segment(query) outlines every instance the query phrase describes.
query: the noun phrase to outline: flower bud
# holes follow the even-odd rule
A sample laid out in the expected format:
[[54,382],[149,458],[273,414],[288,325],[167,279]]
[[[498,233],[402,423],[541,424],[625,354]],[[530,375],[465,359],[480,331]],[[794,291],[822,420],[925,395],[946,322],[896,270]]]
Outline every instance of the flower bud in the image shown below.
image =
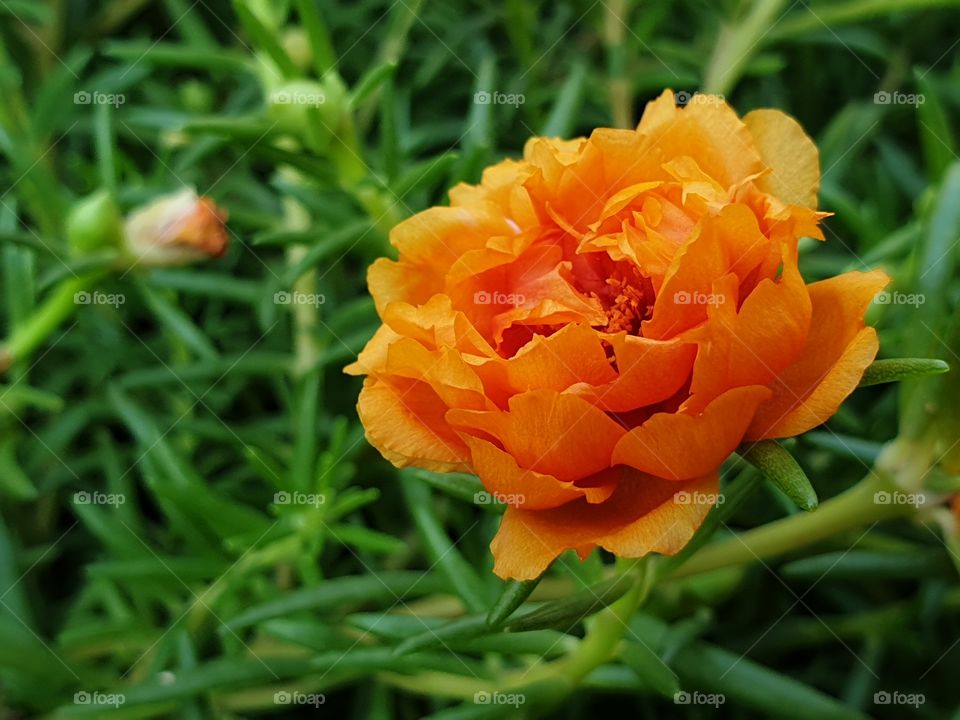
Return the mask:
[[[326,148],[339,130],[342,123],[347,96],[347,91],[341,79],[334,73],[330,73],[320,81],[301,79],[277,85],[268,95],[268,112],[280,130],[296,137],[318,152]],[[315,107],[317,114],[311,112]]]
[[207,258],[220,256],[227,250],[228,236],[225,227],[226,213],[209,198],[197,195],[192,189],[186,188],[175,193],[156,199],[151,203],[130,213],[124,225],[125,247],[127,253],[135,263],[151,267],[160,267],[186,264]]
[[281,39],[281,44],[286,54],[301,71],[306,71],[311,65],[313,61],[313,54],[308,35],[305,30],[299,27],[292,27],[285,30]]
[[111,194],[106,190],[99,190],[74,205],[69,214],[66,223],[66,235],[71,248],[77,254],[84,255],[107,247],[119,247],[122,235],[122,216]]

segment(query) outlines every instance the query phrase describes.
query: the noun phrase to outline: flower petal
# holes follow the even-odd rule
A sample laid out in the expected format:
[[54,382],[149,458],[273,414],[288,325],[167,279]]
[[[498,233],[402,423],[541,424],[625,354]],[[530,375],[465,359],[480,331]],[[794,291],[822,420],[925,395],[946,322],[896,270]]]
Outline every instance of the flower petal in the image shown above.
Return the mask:
[[446,416],[451,425],[468,434],[485,434],[499,441],[506,452],[513,456],[520,467],[553,476],[564,481],[574,481],[585,478],[609,468],[612,450],[625,430],[601,411],[581,398],[546,390],[538,390],[515,396],[509,400],[509,411],[473,411],[453,409]]
[[656,413],[641,425],[627,432],[618,443],[613,453],[613,462],[628,465],[641,471],[669,480],[684,480],[708,474],[720,466],[740,443],[758,405],[772,394],[769,389],[761,386],[748,386],[730,390],[722,394],[697,415],[688,414],[682,406],[678,413]]
[[801,433],[824,422],[836,412],[842,402],[856,387],[865,369],[874,360],[878,347],[875,330],[864,327],[863,316],[871,301],[890,281],[882,271],[864,272],[852,272],[809,285],[812,308],[811,328],[804,348],[797,360],[784,371],[771,386],[774,396],[759,408],[747,434],[750,439],[787,437]]
[[581,383],[571,387],[566,391],[588,400],[607,412],[625,412],[663,401],[675,394],[688,379],[697,351],[695,345],[677,340],[661,341],[619,333],[604,336],[614,349],[614,355],[619,373],[615,380],[601,385]]
[[528,510],[541,510],[557,507],[573,500],[584,498],[590,503],[604,502],[613,493],[615,485],[611,483],[595,486],[579,487],[573,483],[560,481],[555,477],[519,467],[514,458],[491,443],[478,438],[466,436],[465,439],[471,451],[473,468],[488,491],[500,497],[505,496],[515,501],[511,505]]
[[475,370],[482,380],[488,394],[498,405],[505,406],[510,396],[537,389],[549,389],[562,391],[578,383],[588,385],[602,385],[614,381],[617,376],[608,359],[601,340],[601,335],[591,328],[582,324],[576,323],[565,326],[549,336],[536,335],[512,358],[493,357],[477,360]]
[[[491,547],[495,560],[494,572],[502,579],[534,580],[564,551],[574,549],[583,557],[599,545],[623,557],[639,557],[652,552],[675,554],[687,543],[709,510],[719,488],[716,473],[683,483],[670,482],[624,469],[624,474],[608,501],[593,505],[584,500],[577,500],[553,509],[540,511],[508,507]],[[677,496],[684,491],[691,502],[677,502]]]
[[812,310],[808,290],[799,273],[794,256],[785,260],[781,277],[776,281],[766,278],[762,280],[737,309],[738,296],[736,282],[721,282],[735,277],[730,274],[714,285],[714,293],[725,299],[712,310],[709,322],[691,332],[689,337],[698,341],[699,347],[691,385],[691,398],[686,407],[699,411],[727,389],[751,385],[768,385],[802,353],[810,327]]
[[658,294],[652,317],[643,323],[643,336],[658,339],[665,339],[681,333],[706,319],[708,303],[703,300],[711,294],[714,281],[733,271],[742,281],[767,256],[770,242],[759,230],[756,218],[749,209],[741,205],[731,205],[723,209],[717,216],[703,219],[699,234],[694,236],[675,257]]
[[369,376],[364,382],[357,405],[358,412],[369,442],[397,467],[413,465],[440,472],[470,469],[468,448],[442,417],[447,408],[431,387],[424,383],[400,378],[387,380]]
[[749,129],[763,161],[772,171],[756,181],[757,188],[789,204],[798,205],[812,209],[816,208],[820,177],[819,154],[816,146],[795,119],[776,109],[757,109],[744,116],[743,121]]

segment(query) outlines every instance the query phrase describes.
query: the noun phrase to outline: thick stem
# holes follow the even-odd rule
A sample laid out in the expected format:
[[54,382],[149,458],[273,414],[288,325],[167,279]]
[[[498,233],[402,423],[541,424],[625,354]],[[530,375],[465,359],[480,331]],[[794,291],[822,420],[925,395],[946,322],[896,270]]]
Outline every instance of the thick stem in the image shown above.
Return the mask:
[[755,0],[749,13],[735,25],[722,27],[718,35],[716,44],[705,73],[703,88],[704,92],[714,94],[724,94],[734,87],[748,62],[759,47],[763,38],[777,22],[776,17],[786,5],[786,0]]
[[76,298],[77,293],[83,292],[90,288],[101,275],[97,273],[84,275],[64,280],[57,286],[43,304],[22,324],[15,329],[12,334],[0,347],[0,372],[5,372],[13,363],[26,358],[71,314],[75,311],[78,302]]
[[780,555],[849,530],[860,528],[885,519],[909,514],[914,511],[911,505],[877,502],[875,496],[879,492],[893,493],[898,487],[884,475],[872,472],[852,488],[820,505],[815,511],[800,513],[736,535],[730,539],[707,546],[678,568],[672,577],[680,578],[727,567],[760,561]]

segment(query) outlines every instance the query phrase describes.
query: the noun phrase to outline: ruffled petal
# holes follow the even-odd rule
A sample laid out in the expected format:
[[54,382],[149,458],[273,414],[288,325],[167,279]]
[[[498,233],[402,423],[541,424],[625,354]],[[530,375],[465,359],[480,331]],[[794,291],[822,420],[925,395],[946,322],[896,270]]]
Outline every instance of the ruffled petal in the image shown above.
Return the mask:
[[599,333],[587,326],[578,323],[565,326],[549,336],[537,335],[511,358],[494,357],[476,360],[475,371],[482,380],[488,394],[502,408],[511,396],[538,389],[549,389],[561,391],[581,383],[588,386],[600,386],[614,381],[617,376],[608,359]]
[[494,572],[503,579],[535,580],[564,551],[574,549],[583,557],[596,547],[601,546],[623,557],[639,557],[652,552],[675,554],[688,542],[717,499],[718,479],[716,473],[683,483],[670,482],[625,469],[615,492],[606,502],[594,505],[580,499],[553,509],[538,511],[508,507],[491,547],[495,559]]
[[758,266],[768,254],[770,241],[760,232],[755,215],[743,205],[726,206],[716,217],[703,219],[699,231],[675,257],[660,289],[651,318],[643,323],[643,336],[664,340],[687,330],[706,319],[709,305],[716,304],[711,296],[714,281],[731,272],[743,280]]
[[745,115],[743,121],[749,129],[764,164],[770,168],[770,172],[756,181],[759,189],[786,203],[816,209],[820,177],[819,154],[816,146],[795,119],[776,109],[758,109]]
[[546,390],[538,390],[515,396],[509,400],[509,411],[486,411],[450,410],[446,417],[450,424],[465,433],[492,438],[499,442],[505,451],[514,457],[520,467],[553,476],[564,481],[577,481],[609,468],[613,449],[625,430],[601,411],[581,398]]
[[714,284],[713,293],[724,300],[712,307],[709,321],[689,334],[691,340],[696,339],[699,348],[691,382],[691,397],[686,406],[698,411],[729,388],[752,385],[768,385],[802,353],[810,329],[812,309],[809,293],[797,268],[795,256],[784,261],[781,277],[777,280],[763,279],[746,298],[738,310],[738,290],[736,276],[729,275]]
[[540,510],[554,508],[576,499],[584,498],[590,503],[604,502],[613,493],[615,486],[612,482],[602,485],[581,487],[569,482],[563,482],[555,477],[520,467],[512,456],[489,442],[465,435],[465,440],[470,448],[474,469],[486,488],[496,499],[526,510]]
[[358,414],[365,429],[367,440],[398,468],[413,465],[440,472],[469,470],[469,450],[444,419],[446,407],[431,387],[424,383],[400,378],[385,380],[369,376],[364,382],[357,405]]
[[836,412],[842,402],[857,386],[865,369],[873,361],[878,349],[875,330],[864,326],[863,317],[870,302],[890,281],[882,271],[866,272],[852,272],[812,284],[808,286],[812,307],[811,328],[804,348],[797,358],[772,384],[773,397],[760,407],[748,431],[749,439],[789,437],[803,432],[824,422]]
[[671,480],[684,480],[705,475],[719,467],[741,442],[759,404],[771,396],[771,390],[761,386],[748,386],[727,391],[712,402],[699,414],[689,414],[683,407],[676,413],[656,413],[641,425],[627,432],[618,443],[613,453],[613,462],[627,465],[655,476]]
[[618,372],[615,380],[600,385],[584,383],[573,385],[567,391],[587,400],[608,412],[625,412],[663,401],[675,394],[687,382],[697,352],[696,345],[677,340],[659,341],[620,333],[604,336],[613,348]]

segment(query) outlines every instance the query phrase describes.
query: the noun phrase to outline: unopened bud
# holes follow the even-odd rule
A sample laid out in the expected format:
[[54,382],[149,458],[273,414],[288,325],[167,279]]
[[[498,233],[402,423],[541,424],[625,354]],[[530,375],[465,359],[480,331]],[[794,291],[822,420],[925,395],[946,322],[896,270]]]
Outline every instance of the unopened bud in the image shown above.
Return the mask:
[[279,129],[306,142],[316,151],[322,151],[339,131],[346,110],[347,90],[337,73],[331,72],[320,81],[301,79],[277,85],[267,96],[269,115],[276,123]]
[[122,219],[119,209],[112,196],[107,190],[99,190],[75,204],[69,213],[66,223],[66,233],[69,244],[75,253],[83,255],[108,247],[119,247],[123,232]]
[[226,213],[209,198],[197,195],[192,189],[187,188],[176,193],[162,197],[130,213],[124,226],[125,244],[128,255],[138,264],[150,267],[158,267],[180,265],[222,255],[226,250],[229,241],[225,226]]
[[311,45],[306,31],[299,27],[292,27],[284,31],[281,41],[281,44],[286,54],[301,71],[306,71],[311,65],[313,61],[313,55]]

